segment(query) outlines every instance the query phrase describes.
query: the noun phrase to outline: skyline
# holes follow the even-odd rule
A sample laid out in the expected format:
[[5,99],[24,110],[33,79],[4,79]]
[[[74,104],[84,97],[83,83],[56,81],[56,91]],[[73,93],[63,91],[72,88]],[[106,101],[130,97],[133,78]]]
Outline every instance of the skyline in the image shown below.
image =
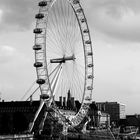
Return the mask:
[[[138,106],[140,106],[139,98],[140,100],[140,73],[139,75],[140,67],[140,17],[140,0],[104,0],[100,1],[94,0],[86,0],[88,1],[80,0],[85,13],[89,26],[90,31],[91,33],[94,57],[95,73],[93,96],[93,100],[98,101],[115,101],[120,102],[126,105],[126,113],[129,114],[140,113]],[[1,66],[0,73],[0,88],[1,98],[5,100],[20,100],[25,93],[36,79],[37,78],[35,68],[33,67],[34,59],[34,53],[32,47],[34,44],[34,37],[33,30],[35,27],[35,14],[38,13],[38,0],[21,0],[23,1],[15,0],[1,0],[0,3],[0,62]]]

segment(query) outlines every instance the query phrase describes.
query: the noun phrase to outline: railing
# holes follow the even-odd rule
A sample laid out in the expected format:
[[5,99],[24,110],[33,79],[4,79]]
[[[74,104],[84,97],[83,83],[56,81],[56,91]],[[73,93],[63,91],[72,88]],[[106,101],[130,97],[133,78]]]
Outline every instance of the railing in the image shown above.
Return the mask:
[[122,130],[122,132],[119,132],[117,138],[117,140],[119,140],[121,138],[129,139],[133,139],[136,140],[136,136],[138,131],[138,128],[133,126],[126,126],[128,127],[124,127]]
[[0,140],[33,140],[33,135],[31,134],[27,134],[19,135],[13,134],[15,135],[6,135],[0,136]]

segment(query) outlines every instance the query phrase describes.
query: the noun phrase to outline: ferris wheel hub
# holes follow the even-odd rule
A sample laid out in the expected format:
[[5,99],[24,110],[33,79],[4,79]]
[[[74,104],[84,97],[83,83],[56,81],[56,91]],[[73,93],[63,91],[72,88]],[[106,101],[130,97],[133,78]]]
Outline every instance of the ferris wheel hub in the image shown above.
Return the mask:
[[64,62],[73,60],[74,61],[76,59],[74,55],[70,56],[65,57],[67,56],[65,56],[61,58],[57,58],[53,59],[50,60],[50,63],[66,63]]

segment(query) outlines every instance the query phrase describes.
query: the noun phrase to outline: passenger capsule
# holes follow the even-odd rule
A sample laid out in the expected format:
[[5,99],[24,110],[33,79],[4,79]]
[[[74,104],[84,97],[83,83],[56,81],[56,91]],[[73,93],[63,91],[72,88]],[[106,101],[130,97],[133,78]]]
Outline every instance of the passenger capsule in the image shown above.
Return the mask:
[[91,99],[88,95],[85,99],[85,100],[90,101]]
[[34,67],[38,67],[36,68],[41,67],[43,66],[42,62],[35,62],[34,65]]
[[83,33],[89,33],[89,31],[90,30],[87,29],[83,30]]
[[73,0],[73,4],[79,4],[79,0]]
[[77,13],[81,13],[82,12],[82,8],[76,10]]
[[35,18],[40,19],[44,18],[44,14],[40,13],[39,13],[37,14],[36,14]]
[[94,88],[92,86],[88,86],[87,88],[88,90],[92,90]]
[[33,48],[33,50],[41,50],[42,49],[41,45],[34,45]]
[[89,44],[91,44],[91,42],[92,41],[88,40],[84,43]]
[[88,64],[89,69],[91,67],[93,67],[93,64]]
[[35,28],[33,32],[37,34],[38,34],[42,33],[42,29],[40,28]]
[[87,20],[84,18],[82,18],[81,21],[83,23]]
[[44,84],[45,84],[45,80],[43,79],[37,79],[36,83],[41,85]]
[[93,75],[88,75],[88,79],[93,79]]
[[42,99],[46,99],[46,100],[50,98],[51,97],[47,94],[41,94],[40,97]]
[[88,52],[87,54],[88,56],[92,56],[94,54],[92,52]]
[[47,1],[43,0],[44,1],[39,2],[38,6],[43,7],[43,6],[47,6]]

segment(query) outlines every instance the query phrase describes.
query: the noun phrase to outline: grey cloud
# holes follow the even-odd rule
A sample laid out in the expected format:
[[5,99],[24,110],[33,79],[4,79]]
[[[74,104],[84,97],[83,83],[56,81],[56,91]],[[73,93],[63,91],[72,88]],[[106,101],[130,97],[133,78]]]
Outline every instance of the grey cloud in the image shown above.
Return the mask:
[[94,0],[88,0],[88,6],[87,8],[86,3],[83,3],[86,8],[86,13],[90,15],[88,15],[90,19],[89,21],[93,28],[95,28],[95,30],[100,32],[112,38],[114,38],[120,40],[127,41],[140,42],[140,18],[140,1],[138,0],[102,0],[98,1]]
[[[85,0],[87,1],[81,0],[83,6],[86,12],[87,17],[94,31],[94,29],[110,37],[121,40],[140,42],[139,35],[140,37],[140,0]],[[16,30],[28,30],[31,26],[32,22],[36,23],[35,22],[34,15],[38,12],[37,1],[39,0],[0,0],[0,8],[3,12],[2,19],[0,22],[0,30],[8,31],[9,29]],[[133,15],[130,14],[132,13]]]
[[1,0],[0,3],[0,8],[3,12],[2,17],[2,19],[0,23],[0,29],[2,30],[4,27],[4,30],[14,29],[23,30],[29,29],[29,26],[30,28],[32,22],[36,20],[34,20],[35,11],[39,10],[35,8],[37,8],[37,0]]

